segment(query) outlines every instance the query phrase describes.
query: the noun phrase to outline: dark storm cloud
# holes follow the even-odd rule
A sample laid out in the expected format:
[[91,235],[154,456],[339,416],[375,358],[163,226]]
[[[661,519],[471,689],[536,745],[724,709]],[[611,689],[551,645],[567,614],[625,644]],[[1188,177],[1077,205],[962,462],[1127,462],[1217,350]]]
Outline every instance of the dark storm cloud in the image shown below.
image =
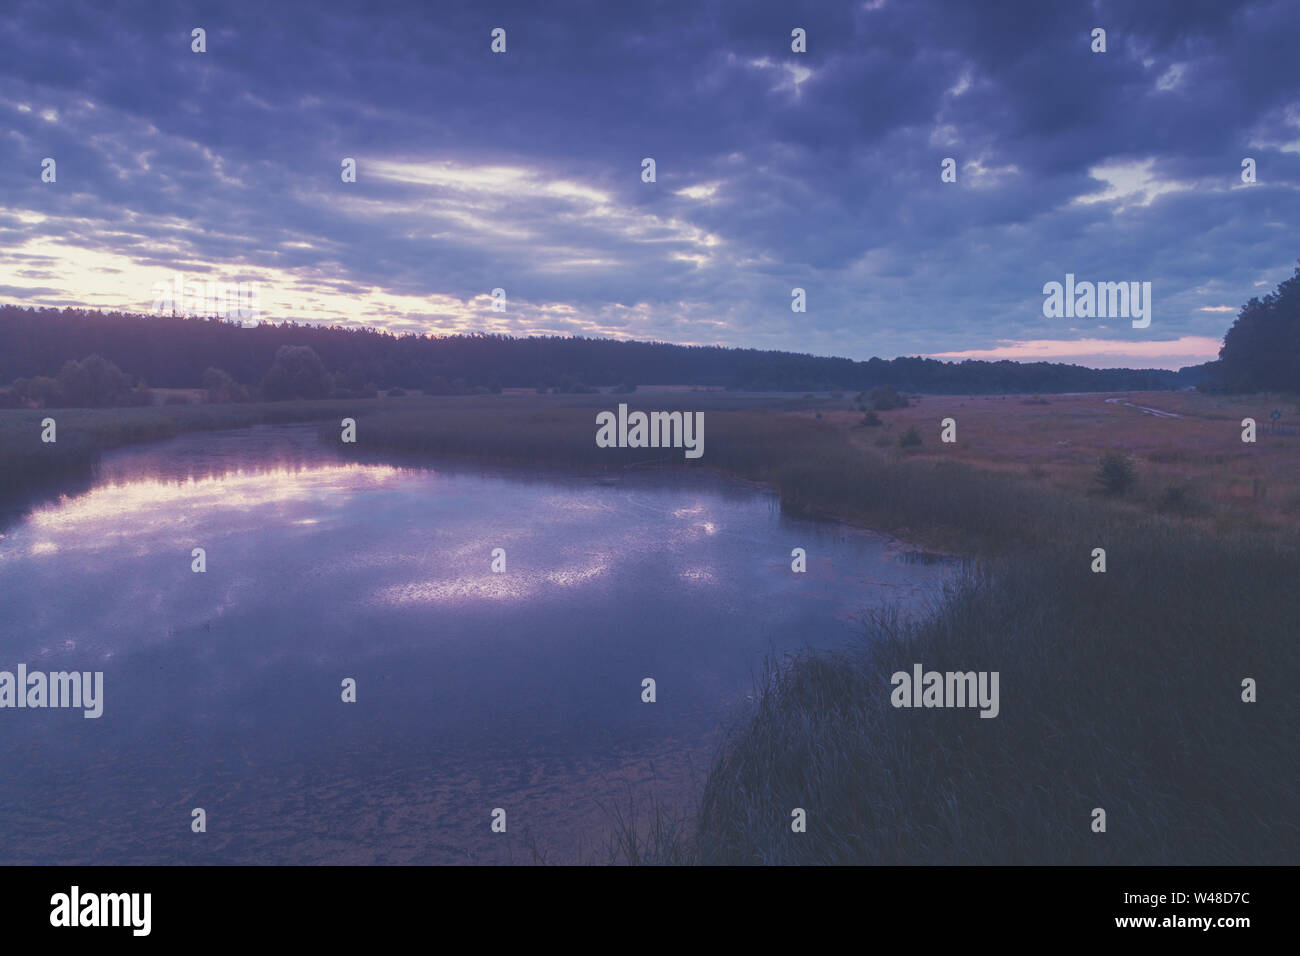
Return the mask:
[[[1238,304],[1284,277],[1298,254],[1292,227],[1300,210],[1300,121],[1293,45],[1300,17],[1294,2],[971,3],[886,0],[859,4],[518,4],[338,3],[104,4],[18,3],[0,28],[0,153],[8,173],[0,192],[4,279],[33,297],[14,271],[57,239],[71,276],[125,264],[202,273],[278,275],[288,300],[321,310],[307,319],[369,321],[396,328],[549,329],[795,349],[857,356],[984,349],[1004,341],[1099,337],[1134,341],[1220,335],[1229,318],[1202,308]],[[1153,326],[1044,319],[1041,286],[1070,272],[1098,280],[1151,280],[1156,296]],[[512,298],[507,315],[487,315],[473,299],[500,285]],[[939,163],[951,155],[960,167],[958,184],[940,183]],[[39,182],[40,158],[57,157],[58,185]],[[1258,160],[1260,183],[1241,185],[1240,160]],[[339,182],[342,157],[358,159],[358,183]],[[488,52],[490,30],[507,29],[508,53]],[[808,54],[790,52],[791,28],[808,30]],[[790,312],[791,287],[807,289],[809,312]],[[192,27],[206,28],[208,53],[189,52]],[[1089,51],[1092,28],[1107,29],[1108,53]],[[644,156],[657,160],[658,183],[640,182]]]

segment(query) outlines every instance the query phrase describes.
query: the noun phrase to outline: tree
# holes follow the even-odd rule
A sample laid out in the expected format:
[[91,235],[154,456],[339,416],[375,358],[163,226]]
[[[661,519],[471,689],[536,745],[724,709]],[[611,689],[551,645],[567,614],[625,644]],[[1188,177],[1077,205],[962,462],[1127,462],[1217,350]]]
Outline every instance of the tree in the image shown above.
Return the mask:
[[1294,275],[1280,284],[1275,292],[1265,296],[1263,300],[1252,298],[1244,307],[1225,335],[1215,375],[1219,386],[1234,391],[1280,390],[1293,392],[1300,391],[1300,266]]
[[329,395],[331,383],[323,362],[311,346],[291,346],[285,345],[276,350],[274,363],[263,379],[262,386],[265,396],[272,400],[299,398],[316,399]]
[[75,407],[100,407],[131,403],[132,380],[115,365],[95,353],[79,361],[70,360],[65,363],[58,376],[59,388],[63,403]]
[[[335,383],[353,391],[373,382],[383,388],[421,389],[437,374],[450,383],[462,377],[468,386],[552,388],[561,378],[599,388],[648,383],[694,386],[718,385],[764,391],[864,393],[857,402],[868,410],[867,392],[889,382],[900,392],[948,394],[1143,390],[1196,384],[1197,367],[1177,373],[1162,370],[1094,369],[1059,364],[969,361],[954,363],[916,357],[859,361],[747,349],[608,340],[575,336],[431,335],[265,321],[253,327],[213,318],[105,313],[83,309],[25,308],[0,304],[0,383],[23,377],[56,376],[63,362],[93,353],[163,388],[194,388],[208,366],[224,370],[237,382],[262,383],[282,346],[311,347]],[[279,368],[267,384],[281,397],[293,397],[292,376]]]
[[238,388],[230,375],[223,370],[215,367],[208,367],[204,372],[201,379],[202,387],[208,391],[208,398],[210,402],[229,402],[234,401],[238,393]]

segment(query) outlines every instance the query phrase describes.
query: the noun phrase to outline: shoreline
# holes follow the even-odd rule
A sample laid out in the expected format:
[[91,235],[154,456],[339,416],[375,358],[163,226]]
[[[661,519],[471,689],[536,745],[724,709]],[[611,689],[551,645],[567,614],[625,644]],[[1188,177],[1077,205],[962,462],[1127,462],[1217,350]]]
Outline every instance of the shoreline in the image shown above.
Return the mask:
[[[677,453],[646,461],[646,449],[596,448],[594,417],[611,396],[547,396],[435,397],[107,409],[0,410],[0,512],[9,517],[42,497],[42,486],[89,480],[100,455],[113,449],[197,431],[240,429],[262,424],[315,424],[322,440],[347,458],[394,452],[418,457],[528,468],[544,464],[578,474],[624,474],[634,469],[700,467],[772,490],[791,515],[846,524],[892,536],[933,552],[959,556],[996,557],[1027,553],[1060,539],[1063,528],[1085,528],[1096,534],[1138,525],[1155,530],[1172,525],[1231,533],[1242,530],[1287,540],[1289,528],[1264,526],[1250,517],[1208,508],[1193,494],[1170,499],[1183,510],[1167,513],[1154,487],[1141,498],[1106,498],[1024,474],[961,457],[964,446],[928,446],[912,454],[869,446],[890,442],[892,425],[936,413],[936,397],[924,397],[925,413],[913,408],[890,413],[884,429],[859,429],[839,402],[819,399],[802,408],[787,398],[727,396],[709,411],[709,445],[702,460],[684,461]],[[58,446],[38,444],[39,422],[48,413],[60,428]],[[343,444],[332,421],[356,418],[361,443]],[[678,403],[708,405],[708,396],[688,392],[675,396],[656,396],[666,408]]]

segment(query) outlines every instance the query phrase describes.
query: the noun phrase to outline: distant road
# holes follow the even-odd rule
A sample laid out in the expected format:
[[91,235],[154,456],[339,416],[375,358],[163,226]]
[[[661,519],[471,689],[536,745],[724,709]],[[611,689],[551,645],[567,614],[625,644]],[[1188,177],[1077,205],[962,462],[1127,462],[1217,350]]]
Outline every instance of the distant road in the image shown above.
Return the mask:
[[1160,410],[1144,406],[1136,405],[1122,398],[1109,398],[1104,401],[1109,404],[1118,404],[1137,409],[1147,414],[1153,415],[1157,417],[1178,419],[1185,417],[1179,414]]
[[[1122,398],[1110,398],[1103,400],[1109,404],[1118,404],[1137,409],[1147,414],[1162,418],[1170,418],[1179,419],[1189,417],[1183,415],[1134,404]],[[1300,426],[1290,425],[1284,425],[1275,422],[1263,421],[1260,433],[1277,435],[1300,436]]]

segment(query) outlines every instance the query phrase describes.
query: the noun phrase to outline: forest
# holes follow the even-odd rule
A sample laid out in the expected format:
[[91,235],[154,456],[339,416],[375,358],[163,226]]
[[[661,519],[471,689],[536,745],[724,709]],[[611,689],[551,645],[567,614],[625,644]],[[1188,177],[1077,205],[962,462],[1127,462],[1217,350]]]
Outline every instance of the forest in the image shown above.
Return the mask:
[[[438,395],[521,387],[573,393],[593,388],[645,385],[717,386],[750,391],[798,391],[862,390],[885,385],[912,392],[990,394],[1175,388],[1196,384],[1204,375],[1198,367],[1175,372],[1157,369],[1092,369],[1070,364],[967,361],[958,363],[915,357],[858,361],[784,352],[577,337],[515,337],[479,334],[440,336],[389,333],[367,328],[326,327],[287,321],[246,326],[216,317],[135,314],[78,309],[0,307],[0,385],[18,384],[20,392],[39,403],[54,404],[72,399],[57,382],[111,377],[99,360],[125,377],[100,386],[73,385],[84,405],[86,393],[100,395],[95,404],[134,404],[132,393],[147,388],[205,388],[227,398],[305,398],[369,394],[381,389],[417,389]],[[96,357],[94,373],[70,366]]]

